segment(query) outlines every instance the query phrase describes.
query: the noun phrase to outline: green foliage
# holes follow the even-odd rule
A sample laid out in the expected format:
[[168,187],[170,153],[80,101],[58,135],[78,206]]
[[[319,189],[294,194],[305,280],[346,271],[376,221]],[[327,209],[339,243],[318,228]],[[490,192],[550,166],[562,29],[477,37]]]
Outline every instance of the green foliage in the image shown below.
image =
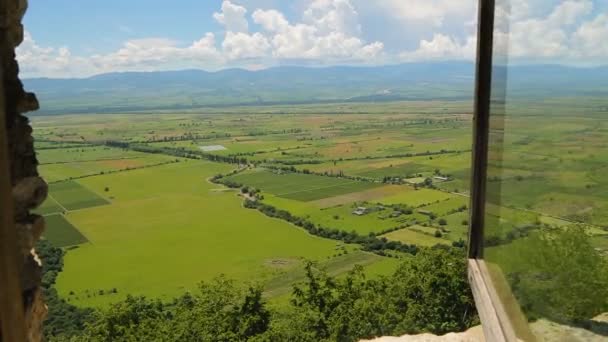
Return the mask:
[[264,334],[264,341],[357,341],[362,338],[369,338],[377,336],[427,332],[441,334],[451,331],[460,331],[478,323],[472,295],[466,279],[466,260],[462,252],[446,248],[426,249],[404,262],[392,276],[375,279],[366,279],[362,268],[356,267],[343,280],[330,277],[322,270],[318,270],[310,263],[306,265],[307,282],[295,287],[292,299],[292,310],[280,316],[278,320],[272,322],[270,330]]
[[360,235],[354,231],[348,232],[326,227],[318,226],[306,219],[292,215],[289,211],[278,209],[273,206],[256,201],[246,199],[244,203],[244,208],[256,209],[268,216],[281,219],[289,222],[308,231],[310,234],[320,236],[326,238],[342,241],[346,243],[356,243],[362,245],[363,249],[367,251],[371,251],[384,256],[384,250],[394,250],[415,255],[419,248],[413,244],[408,245],[399,241],[390,241],[384,237],[378,238],[374,235]]
[[56,339],[80,333],[84,328],[86,323],[92,319],[92,310],[79,308],[68,303],[63,299],[59,297],[54,287],[57,275],[63,269],[63,256],[64,252],[59,248],[54,247],[46,240],[40,240],[36,246],[36,250],[40,258],[44,260],[42,274],[42,286],[43,292],[48,309],[47,317],[43,327],[43,332],[45,337],[50,340]]
[[416,257],[406,259],[393,275],[367,280],[361,266],[357,266],[343,278],[334,278],[311,262],[305,264],[306,281],[295,286],[288,306],[278,307],[271,313],[262,297],[262,289],[256,286],[238,287],[234,281],[221,276],[210,282],[201,283],[197,294],[187,293],[169,303],[129,295],[126,300],[113,305],[106,312],[98,312],[94,321],[86,325],[85,329],[71,331],[71,336],[63,335],[57,340],[88,341],[250,341],[260,342],[281,341],[353,341],[376,336],[426,332],[441,334],[451,331],[463,330],[478,323],[471,293],[466,278],[466,260],[462,251],[448,248],[423,249]]
[[260,287],[237,288],[234,282],[223,277],[219,277],[212,281],[200,284],[198,294],[186,294],[169,304],[164,304],[157,300],[128,296],[126,300],[113,305],[107,312],[101,314],[95,322],[87,326],[85,332],[76,339],[86,341],[151,341],[155,340],[172,341],[244,341],[267,330],[271,315],[265,306]]
[[547,230],[534,234],[516,244],[514,249],[510,251],[509,255],[514,258],[513,263],[517,268],[509,277],[515,294],[524,309],[530,317],[545,317],[559,322],[572,323],[579,323],[601,313],[608,311],[608,263],[604,257],[593,248],[589,237],[583,227],[573,226],[563,229]]

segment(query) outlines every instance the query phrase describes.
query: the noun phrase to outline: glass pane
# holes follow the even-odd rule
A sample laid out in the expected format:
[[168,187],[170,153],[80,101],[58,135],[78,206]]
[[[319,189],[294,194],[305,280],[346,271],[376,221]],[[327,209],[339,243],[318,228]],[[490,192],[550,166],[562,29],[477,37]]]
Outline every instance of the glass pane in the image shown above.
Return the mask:
[[587,1],[554,1],[543,4],[504,0],[497,2],[494,49],[494,64],[492,94],[484,256],[488,264],[498,294],[503,301],[519,337],[525,340],[571,340],[576,341],[603,340],[607,338],[608,286],[608,111],[608,69],[597,66],[606,61],[599,49],[605,42],[607,30],[606,7],[599,2]]

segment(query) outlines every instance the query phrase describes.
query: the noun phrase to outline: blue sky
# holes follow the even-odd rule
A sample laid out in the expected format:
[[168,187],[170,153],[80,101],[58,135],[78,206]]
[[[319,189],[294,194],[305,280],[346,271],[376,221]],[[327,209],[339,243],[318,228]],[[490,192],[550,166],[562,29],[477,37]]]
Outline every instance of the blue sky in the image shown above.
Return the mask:
[[[361,64],[370,65],[432,60],[473,60],[475,51],[476,0],[229,0],[163,0],[82,0],[31,0],[24,22],[26,31],[25,40],[18,50],[18,57],[24,77],[81,77],[105,72],[135,70],[163,70],[187,68],[214,70],[230,67],[261,68],[285,64],[328,65],[342,64],[355,65]],[[604,64],[608,57],[608,0],[497,0],[497,48],[508,49],[510,60],[517,63],[558,63],[579,65]]]

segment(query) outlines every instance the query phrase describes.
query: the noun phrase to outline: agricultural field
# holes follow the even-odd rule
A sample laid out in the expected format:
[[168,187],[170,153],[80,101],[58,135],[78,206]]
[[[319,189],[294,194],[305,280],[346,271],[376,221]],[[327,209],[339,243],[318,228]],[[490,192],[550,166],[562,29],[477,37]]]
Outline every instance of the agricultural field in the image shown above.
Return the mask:
[[307,174],[287,173],[280,171],[254,170],[236,174],[238,175],[228,177],[229,180],[249,186],[257,188],[280,197],[302,201],[312,201],[330,197],[372,189],[383,185],[375,182],[366,182],[340,178],[334,178]]
[[40,172],[48,183],[52,183],[95,175],[99,174],[146,167],[175,161],[177,159],[168,156],[151,154],[104,146],[90,146],[83,143],[81,148],[76,144],[67,144],[62,143],[58,144],[52,148],[46,148],[38,149],[38,145],[47,146],[48,142],[44,141],[40,143],[36,142],[37,154],[37,158],[40,163],[39,168]]
[[[186,290],[193,290],[199,281],[209,279],[221,273],[239,280],[255,279],[262,281],[273,279],[279,283],[283,274],[297,267],[304,258],[324,262],[347,252],[358,254],[356,246],[343,246],[334,241],[313,236],[280,220],[268,218],[255,211],[243,209],[235,191],[225,191],[217,185],[209,183],[207,179],[216,173],[229,171],[231,166],[198,161],[185,161],[179,163],[121,173],[91,177],[79,181],[96,193],[105,193],[104,188],[109,188],[108,194],[114,198],[112,204],[67,212],[65,216],[89,241],[68,252],[65,258],[65,267],[58,280],[57,287],[60,294],[72,302],[81,305],[104,306],[129,294],[139,294],[161,298],[170,298]],[[353,259],[353,263],[371,264],[383,258],[372,255],[363,259]],[[338,270],[343,271],[350,268],[344,265]]]
[[75,181],[65,181],[67,182],[54,183],[49,186],[49,190],[50,194],[49,199],[55,202],[63,209],[67,211],[71,211],[81,209],[107,204],[110,202],[108,200],[86,188],[86,187]]
[[[356,243],[314,234],[282,219],[244,206],[247,197],[304,221],[335,236],[368,236],[423,248],[437,245],[462,246],[468,237],[471,118],[468,107],[460,103],[416,102],[397,104],[286,106],[228,108],[219,113],[205,112],[59,116],[33,118],[42,176],[50,183],[50,195],[37,212],[47,217],[48,227],[45,236],[54,246],[67,247],[64,270],[58,277],[57,288],[62,297],[79,306],[105,306],[131,293],[168,299],[222,273],[237,280],[262,282],[269,297],[284,297],[293,283],[301,280],[303,259],[317,260],[330,274],[341,275],[355,264],[362,264],[370,275],[389,274],[408,253],[396,250],[375,254]],[[486,236],[495,244],[508,244],[538,227],[560,228],[576,224],[588,224],[594,247],[607,252],[608,190],[604,161],[608,156],[601,138],[607,128],[599,114],[591,112],[582,119],[560,111],[549,129],[543,128],[543,112],[553,107],[521,105],[511,109],[515,114],[507,118],[503,150],[494,152],[501,158],[500,172],[489,172]],[[252,194],[241,194],[241,187],[257,190]]]
[[74,246],[88,242],[88,239],[61,214],[46,215],[45,220],[48,227],[44,233],[44,238],[48,239],[53,246],[60,247],[65,247]]

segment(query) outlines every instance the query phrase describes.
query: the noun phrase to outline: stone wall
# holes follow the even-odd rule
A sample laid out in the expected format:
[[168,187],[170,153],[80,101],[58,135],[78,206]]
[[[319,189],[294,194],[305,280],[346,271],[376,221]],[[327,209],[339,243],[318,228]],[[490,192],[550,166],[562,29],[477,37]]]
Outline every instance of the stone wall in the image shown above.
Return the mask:
[[45,226],[43,217],[35,215],[30,212],[41,204],[47,196],[47,185],[38,175],[36,158],[33,145],[32,129],[27,118],[24,113],[38,109],[38,103],[34,94],[25,92],[22,84],[18,77],[19,67],[15,57],[15,48],[23,41],[23,28],[21,21],[27,7],[27,0],[0,0],[0,30],[3,37],[0,44],[0,59],[5,100],[6,121],[2,124],[6,125],[7,132],[12,191],[12,196],[14,200],[15,220],[21,261],[20,276],[29,341],[42,341],[41,333],[42,323],[46,314],[46,307],[43,300],[40,286],[41,278],[41,264],[33,248],[36,242],[40,237]]

